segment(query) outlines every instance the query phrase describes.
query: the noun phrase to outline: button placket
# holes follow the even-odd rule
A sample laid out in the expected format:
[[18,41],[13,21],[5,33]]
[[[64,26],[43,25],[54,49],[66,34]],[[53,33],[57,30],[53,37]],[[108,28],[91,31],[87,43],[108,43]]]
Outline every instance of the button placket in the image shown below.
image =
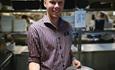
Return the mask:
[[61,57],[60,54],[61,54],[60,49],[61,51],[60,46],[61,46],[60,43],[60,38],[58,34],[57,35],[58,37],[56,39],[57,44],[57,48],[55,49],[57,49],[57,53],[59,57]]
[[58,52],[59,57],[61,58],[61,63],[63,69],[65,67],[64,60],[63,49],[61,45],[61,37],[59,33],[57,33],[57,49],[61,52]]
[[61,44],[60,40],[61,41],[60,39],[62,38],[58,37],[58,41],[60,50],[62,49]]
[[61,37],[58,37],[59,45],[60,49],[58,50],[61,50],[60,54],[62,61],[62,67],[66,66],[64,64],[64,56],[62,52],[63,52],[61,44]]
[[61,50],[62,49],[61,44],[60,40],[61,42],[61,37],[59,35],[57,38],[58,50]]

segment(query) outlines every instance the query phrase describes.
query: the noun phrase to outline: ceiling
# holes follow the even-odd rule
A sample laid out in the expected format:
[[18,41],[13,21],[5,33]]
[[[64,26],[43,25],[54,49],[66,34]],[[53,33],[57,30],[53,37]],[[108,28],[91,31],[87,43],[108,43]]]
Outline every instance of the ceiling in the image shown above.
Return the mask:
[[[90,9],[96,10],[100,10],[104,9],[109,10],[115,10],[115,0],[65,0],[65,5],[64,9],[75,9],[77,7],[78,8],[82,8],[92,10]],[[14,1],[17,2],[15,5],[18,5],[15,7],[21,7],[20,10],[21,8],[24,9],[30,7],[30,6],[31,5],[27,6],[26,6],[29,1],[32,3],[28,3],[33,5],[31,7],[33,8],[29,8],[29,9],[39,9],[37,8],[42,9],[44,9],[43,2],[43,0],[0,0],[0,3],[1,1],[2,5],[6,5],[13,6],[14,9],[14,4],[13,5]],[[22,1],[23,2],[27,2],[25,3],[23,3],[25,5],[22,5]],[[33,4],[33,1],[36,1],[36,3],[34,2]],[[18,2],[21,2],[21,3],[18,4]],[[37,7],[35,8],[33,7],[35,6]],[[18,10],[18,8],[15,8],[16,9]],[[35,3],[36,5],[34,5]],[[38,2],[40,3],[37,3]],[[24,7],[26,8],[23,8]]]

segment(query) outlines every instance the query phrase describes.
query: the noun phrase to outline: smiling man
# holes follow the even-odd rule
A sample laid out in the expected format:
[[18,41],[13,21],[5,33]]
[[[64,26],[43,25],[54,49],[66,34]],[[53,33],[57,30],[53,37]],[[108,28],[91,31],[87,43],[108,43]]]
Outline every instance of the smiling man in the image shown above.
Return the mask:
[[67,67],[71,66],[71,64],[77,68],[81,65],[79,61],[75,59],[73,59],[71,52],[71,48],[72,42],[71,35],[72,29],[69,23],[60,18],[61,13],[63,10],[64,4],[64,0],[44,0],[44,6],[46,7],[47,11],[43,18],[42,18],[38,21],[33,24],[29,27],[28,34],[27,33],[28,41],[29,57],[29,70],[66,70]]

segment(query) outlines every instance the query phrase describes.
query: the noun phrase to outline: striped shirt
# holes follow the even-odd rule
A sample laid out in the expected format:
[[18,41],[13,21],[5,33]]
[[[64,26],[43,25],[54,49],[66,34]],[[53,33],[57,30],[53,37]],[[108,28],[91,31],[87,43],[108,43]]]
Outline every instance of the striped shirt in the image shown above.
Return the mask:
[[71,46],[72,42],[71,35],[71,28],[69,24],[60,18],[59,21],[58,27],[56,28],[51,22],[48,17],[48,16],[45,15],[44,17],[35,23],[30,26],[28,31],[27,38],[28,36],[28,41],[29,57],[29,62],[35,62],[40,64],[41,70],[64,70],[69,66],[70,66],[72,61],[71,60]]

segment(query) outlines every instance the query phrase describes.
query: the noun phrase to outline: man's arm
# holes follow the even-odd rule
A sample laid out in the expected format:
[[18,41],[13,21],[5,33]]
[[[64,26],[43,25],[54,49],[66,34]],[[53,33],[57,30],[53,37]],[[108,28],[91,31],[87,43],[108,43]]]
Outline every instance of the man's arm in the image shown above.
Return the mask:
[[40,65],[39,64],[34,62],[30,62],[29,65],[29,70],[40,70]]
[[78,70],[81,66],[81,62],[75,58],[77,57],[73,56],[75,55],[73,54],[77,52],[73,52],[71,48],[71,52],[72,62],[72,66],[75,66]]
[[41,56],[40,42],[40,39],[38,34],[36,33],[38,33],[34,27],[32,26],[30,26],[28,30],[27,37],[27,41],[29,53],[28,61],[29,65],[28,63],[29,70],[40,70],[40,64],[39,64],[41,59],[40,55]]

